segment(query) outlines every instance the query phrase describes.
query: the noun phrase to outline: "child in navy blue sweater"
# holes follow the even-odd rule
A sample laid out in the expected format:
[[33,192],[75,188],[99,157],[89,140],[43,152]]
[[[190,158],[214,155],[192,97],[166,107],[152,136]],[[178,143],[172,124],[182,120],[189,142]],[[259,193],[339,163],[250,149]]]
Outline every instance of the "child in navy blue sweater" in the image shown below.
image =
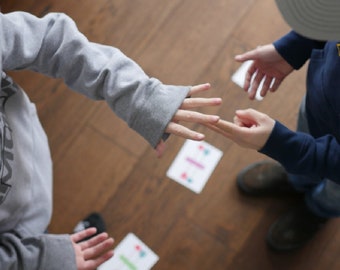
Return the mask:
[[[321,9],[317,0],[276,0],[280,10],[286,20],[294,30],[273,43],[236,56],[236,61],[243,62],[249,60],[254,60],[248,71],[244,87],[249,92],[249,96],[252,100],[262,80],[264,83],[260,95],[265,96],[268,91],[274,92],[280,84],[294,69],[298,69],[304,65],[306,61],[310,60],[307,78],[307,91],[300,108],[297,132],[292,131],[268,116],[252,109],[236,111],[234,123],[220,120],[215,129],[242,146],[255,149],[279,162],[259,162],[244,169],[237,177],[238,187],[247,194],[258,195],[299,192],[303,194],[305,199],[302,204],[296,207],[290,212],[277,220],[271,227],[267,236],[267,242],[271,248],[281,251],[291,250],[300,247],[310,239],[328,219],[340,216],[340,72],[340,43],[331,40],[340,39],[340,2],[333,0],[323,1]],[[307,5],[309,10],[304,10]]]

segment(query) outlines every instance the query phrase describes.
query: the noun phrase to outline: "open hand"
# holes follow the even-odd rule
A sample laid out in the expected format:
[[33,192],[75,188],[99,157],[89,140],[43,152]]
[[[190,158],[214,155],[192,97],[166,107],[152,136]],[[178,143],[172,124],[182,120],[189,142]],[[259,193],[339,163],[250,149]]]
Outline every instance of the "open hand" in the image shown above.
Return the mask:
[[[209,90],[211,86],[207,83],[208,84],[203,84],[192,87],[188,95],[189,95],[183,102],[181,106],[176,113],[171,121],[168,125],[165,131],[167,133],[182,137],[187,139],[196,140],[202,140],[205,138],[204,134],[197,132],[186,127],[180,124],[181,121],[185,122],[189,122],[203,124],[212,124],[217,123],[220,117],[216,115],[209,115],[200,113],[192,110],[196,108],[210,106],[216,106],[222,104],[222,98],[195,98],[190,96],[201,92]],[[162,141],[157,145],[156,150],[158,157],[162,155],[165,149],[165,143]]]
[[95,234],[96,232],[96,228],[88,228],[88,229],[81,231],[71,235],[71,240],[75,251],[77,268],[79,270],[95,270],[100,265],[111,258],[113,254],[112,248],[114,241],[113,239],[109,237],[107,233],[102,233],[85,241],[81,241]]
[[293,71],[293,67],[287,62],[281,56],[276,50],[273,44],[267,44],[269,45],[260,46],[253,50],[247,52],[243,54],[235,56],[235,60],[239,62],[244,62],[249,60],[253,61],[246,74],[245,82],[244,86],[244,90],[248,92],[250,99],[254,99],[256,95],[257,90],[259,87],[262,80],[264,81],[260,94],[263,98],[267,93],[268,91],[273,92],[277,90],[284,78],[288,75]]

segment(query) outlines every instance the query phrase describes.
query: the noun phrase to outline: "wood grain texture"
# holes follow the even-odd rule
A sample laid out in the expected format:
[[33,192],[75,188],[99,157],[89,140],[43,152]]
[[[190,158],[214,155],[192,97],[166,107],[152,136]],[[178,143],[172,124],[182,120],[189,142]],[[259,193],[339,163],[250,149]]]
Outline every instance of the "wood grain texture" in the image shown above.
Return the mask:
[[[324,230],[304,248],[294,253],[276,254],[267,249],[264,239],[268,228],[274,220],[297,202],[297,198],[248,198],[239,193],[235,184],[235,177],[242,168],[253,162],[268,158],[256,152],[238,147],[217,134],[193,123],[188,126],[206,134],[208,142],[221,149],[224,155],[201,194],[197,195],[166,177],[166,172],[185,140],[171,136],[166,154],[162,159],[157,159],[153,149],[123,122],[102,102],[94,102],[69,90],[60,80],[55,80],[27,71],[10,73],[36,104],[43,125],[49,137],[54,164],[54,213],[50,228],[51,233],[70,233],[75,223],[89,212],[98,211],[104,215],[110,233],[119,243],[128,232],[134,232],[161,257],[154,269],[198,270],[297,269],[339,269],[340,234],[338,220],[331,220]],[[190,1],[126,0],[2,0],[0,5],[3,12],[22,10],[41,16],[49,12],[65,12],[75,20],[79,28],[90,40],[115,46],[139,63],[150,76],[156,77],[167,84],[193,85],[210,81],[214,89],[203,96],[219,96],[223,98],[223,107],[205,108],[200,112],[217,114],[230,121],[236,109],[252,107],[269,114],[294,130],[300,100],[305,90],[305,68],[293,73],[282,85],[278,92],[269,94],[262,102],[250,101],[242,90],[231,81],[231,76],[241,65],[233,60],[235,55],[260,45],[274,41],[289,30],[277,10],[273,0],[194,0]]]

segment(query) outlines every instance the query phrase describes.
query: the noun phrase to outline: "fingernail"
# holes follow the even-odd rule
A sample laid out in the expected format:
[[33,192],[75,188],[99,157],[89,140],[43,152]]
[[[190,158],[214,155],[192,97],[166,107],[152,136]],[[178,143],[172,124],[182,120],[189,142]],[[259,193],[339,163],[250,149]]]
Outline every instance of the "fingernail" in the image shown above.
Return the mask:
[[197,140],[203,140],[205,138],[204,134],[197,134],[196,137]]
[[220,118],[221,117],[217,116],[213,115],[215,116],[211,116],[211,120],[215,122],[217,122]]
[[222,98],[217,98],[216,101],[216,103],[220,104],[221,102],[222,104]]

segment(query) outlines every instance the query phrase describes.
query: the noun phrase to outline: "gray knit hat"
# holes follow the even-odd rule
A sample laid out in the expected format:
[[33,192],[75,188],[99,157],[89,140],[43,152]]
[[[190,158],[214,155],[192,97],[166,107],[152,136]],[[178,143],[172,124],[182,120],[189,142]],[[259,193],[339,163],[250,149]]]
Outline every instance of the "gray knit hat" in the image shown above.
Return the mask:
[[318,40],[340,40],[340,0],[275,0],[280,11],[283,17],[293,30],[306,37]]

